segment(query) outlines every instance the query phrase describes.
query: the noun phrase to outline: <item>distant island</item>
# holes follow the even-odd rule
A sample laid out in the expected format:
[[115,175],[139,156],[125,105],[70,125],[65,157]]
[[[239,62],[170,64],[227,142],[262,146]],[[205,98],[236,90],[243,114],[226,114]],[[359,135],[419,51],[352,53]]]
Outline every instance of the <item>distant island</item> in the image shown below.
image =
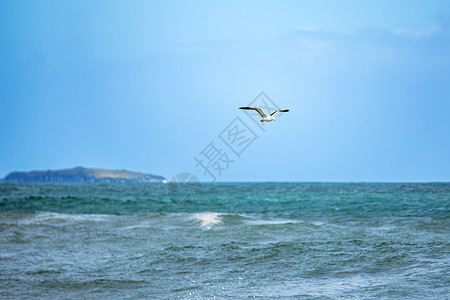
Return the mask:
[[146,182],[164,182],[165,178],[162,176],[124,170],[112,170],[78,167],[68,169],[39,171],[19,172],[15,171],[10,173],[3,179],[0,182],[15,183],[35,183],[40,182],[65,183],[63,182],[72,183],[123,183]]

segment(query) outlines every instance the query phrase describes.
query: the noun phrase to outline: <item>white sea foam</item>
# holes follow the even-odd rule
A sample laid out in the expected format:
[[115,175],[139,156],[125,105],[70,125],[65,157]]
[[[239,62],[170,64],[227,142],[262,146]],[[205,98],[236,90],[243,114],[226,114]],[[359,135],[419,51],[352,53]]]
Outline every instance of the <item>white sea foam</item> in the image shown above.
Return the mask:
[[85,221],[94,222],[102,222],[114,216],[109,215],[91,214],[68,214],[62,213],[44,212],[40,212],[30,218],[24,220],[20,223],[26,224],[47,223],[52,223],[75,222],[87,222]]
[[251,220],[247,221],[247,224],[254,225],[277,225],[290,224],[294,224],[302,222],[298,220],[292,220],[280,219],[278,220]]
[[326,224],[322,221],[312,221],[311,223],[316,226],[320,226]]
[[146,223],[141,223],[143,224],[132,225],[121,228],[123,230],[134,230],[139,229],[137,230],[141,229],[152,228],[152,226],[151,225]]
[[193,220],[201,226],[207,229],[211,229],[212,227],[221,223],[222,223],[221,214],[214,212],[207,212],[203,213],[197,213],[193,215]]

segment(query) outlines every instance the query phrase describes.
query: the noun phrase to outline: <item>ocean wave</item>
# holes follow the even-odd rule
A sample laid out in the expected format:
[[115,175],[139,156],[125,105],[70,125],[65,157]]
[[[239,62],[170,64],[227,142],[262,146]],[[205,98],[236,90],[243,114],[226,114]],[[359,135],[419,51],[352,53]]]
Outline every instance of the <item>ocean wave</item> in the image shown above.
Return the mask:
[[213,212],[199,212],[195,213],[181,212],[164,212],[127,215],[97,214],[78,214],[62,213],[42,211],[30,211],[28,212],[0,212],[1,218],[0,224],[6,225],[10,224],[23,225],[57,225],[74,224],[97,223],[116,223],[117,227],[123,230],[137,230],[149,228],[171,228],[185,227],[190,224],[198,226],[205,229],[211,229],[218,226],[280,226],[294,224],[305,223],[305,220],[280,218],[269,218],[266,216],[258,214],[244,214]]
[[249,220],[245,223],[251,225],[277,225],[296,224],[304,222],[300,220],[284,219],[268,219],[270,220],[264,219],[259,219],[255,220]]
[[98,214],[72,214],[49,212],[35,212],[29,214],[18,220],[19,224],[27,225],[32,224],[47,224],[70,223],[96,222],[106,222],[117,216],[112,215]]

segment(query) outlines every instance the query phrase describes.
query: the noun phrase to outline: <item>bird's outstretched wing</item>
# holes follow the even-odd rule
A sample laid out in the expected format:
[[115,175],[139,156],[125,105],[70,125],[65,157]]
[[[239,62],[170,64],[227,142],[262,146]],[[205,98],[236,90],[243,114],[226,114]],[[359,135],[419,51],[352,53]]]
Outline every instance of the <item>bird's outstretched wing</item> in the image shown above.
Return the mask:
[[257,111],[260,115],[260,116],[264,118],[264,117],[268,117],[268,116],[261,108],[257,107],[240,107],[240,109],[249,110],[253,110]]
[[278,112],[287,112],[290,110],[288,109],[280,109],[276,111],[271,114],[272,117],[274,115]]

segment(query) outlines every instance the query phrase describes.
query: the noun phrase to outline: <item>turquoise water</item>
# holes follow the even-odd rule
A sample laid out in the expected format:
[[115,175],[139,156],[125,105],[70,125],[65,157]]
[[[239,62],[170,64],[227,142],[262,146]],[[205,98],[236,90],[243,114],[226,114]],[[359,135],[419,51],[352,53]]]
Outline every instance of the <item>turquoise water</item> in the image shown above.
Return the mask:
[[217,183],[203,184],[195,199],[180,200],[168,195],[166,184],[118,184],[52,185],[0,184],[0,298],[5,299],[66,299],[81,298],[110,299],[121,298],[174,299],[270,298],[279,297],[309,299],[449,299],[450,289],[450,183],[423,184],[345,183]]

